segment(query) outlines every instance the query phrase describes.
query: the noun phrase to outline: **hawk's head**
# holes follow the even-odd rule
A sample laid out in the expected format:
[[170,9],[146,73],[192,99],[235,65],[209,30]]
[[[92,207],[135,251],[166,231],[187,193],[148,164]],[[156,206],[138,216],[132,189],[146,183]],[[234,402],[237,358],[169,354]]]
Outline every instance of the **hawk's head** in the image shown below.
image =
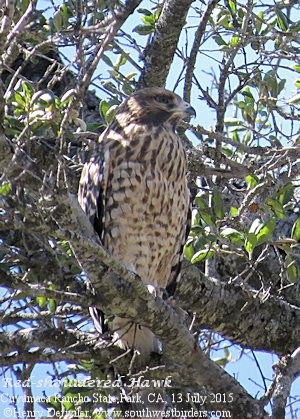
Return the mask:
[[122,118],[123,122],[126,117],[127,123],[132,122],[159,125],[167,122],[174,126],[178,123],[178,121],[197,114],[194,109],[189,103],[184,101],[176,94],[163,88],[147,88],[136,91],[119,109],[116,115],[118,120],[118,116]]

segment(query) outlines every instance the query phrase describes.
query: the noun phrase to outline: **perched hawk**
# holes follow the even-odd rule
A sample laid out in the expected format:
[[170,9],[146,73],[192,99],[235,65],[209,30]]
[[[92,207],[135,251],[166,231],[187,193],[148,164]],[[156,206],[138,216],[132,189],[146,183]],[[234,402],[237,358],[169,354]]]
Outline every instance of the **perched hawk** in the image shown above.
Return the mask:
[[[79,189],[79,203],[89,217],[106,248],[130,270],[138,274],[149,290],[154,289],[158,296],[171,280],[179,274],[182,249],[184,244],[189,207],[189,192],[186,179],[187,165],[185,152],[181,141],[175,130],[176,124],[182,119],[195,114],[195,110],[175,93],[161,88],[146,88],[136,92],[119,107],[113,120],[100,137],[97,152],[85,165],[81,177]],[[159,350],[159,344],[153,333],[147,328],[137,325],[126,319],[115,318],[113,324],[114,336],[121,348],[135,347],[143,356]]]

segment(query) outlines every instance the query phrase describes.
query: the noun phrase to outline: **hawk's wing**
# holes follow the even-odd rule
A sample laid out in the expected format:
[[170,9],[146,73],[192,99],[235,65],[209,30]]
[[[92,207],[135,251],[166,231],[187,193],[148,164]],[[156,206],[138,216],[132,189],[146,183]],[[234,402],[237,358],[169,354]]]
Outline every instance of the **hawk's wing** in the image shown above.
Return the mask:
[[190,201],[189,209],[187,213],[186,223],[185,224],[186,228],[182,230],[178,242],[177,252],[174,255],[172,261],[172,265],[170,277],[168,281],[166,289],[167,293],[167,296],[171,296],[175,295],[176,287],[180,278],[182,263],[184,258],[184,254],[183,250],[186,242],[188,238],[191,226],[192,202],[191,196]]
[[[109,163],[109,152],[104,153],[103,147],[101,145],[101,139],[106,131],[101,136],[99,142],[96,147],[97,151],[97,154],[93,152],[93,157],[84,165],[80,180],[78,194],[78,200],[80,205],[89,218],[89,219],[103,243],[104,229],[105,203],[105,196]],[[96,329],[99,333],[103,333],[108,330],[104,325],[104,313],[99,310],[95,307],[89,307],[89,311],[94,323]],[[92,284],[88,281],[88,288],[93,289]]]
[[105,201],[107,182],[110,161],[109,156],[109,150],[104,151],[101,141],[107,131],[106,129],[101,136],[96,148],[97,154],[93,152],[93,157],[84,165],[79,184],[78,199],[80,205],[89,218],[101,240],[103,242],[104,231]]

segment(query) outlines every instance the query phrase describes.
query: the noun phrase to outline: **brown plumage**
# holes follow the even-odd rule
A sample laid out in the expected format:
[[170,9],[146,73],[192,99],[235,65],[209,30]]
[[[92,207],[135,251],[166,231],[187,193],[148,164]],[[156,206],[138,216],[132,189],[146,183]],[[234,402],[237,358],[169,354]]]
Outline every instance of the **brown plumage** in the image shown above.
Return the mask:
[[[100,137],[97,152],[85,165],[81,177],[79,191],[79,200],[80,204],[89,217],[106,248],[129,269],[138,274],[150,291],[161,295],[161,292],[173,278],[179,275],[181,255],[185,237],[189,206],[189,194],[186,177],[187,165],[184,148],[175,128],[179,120],[195,114],[194,109],[174,93],[161,88],[147,88],[136,92],[119,107],[113,120]],[[159,343],[153,334],[149,329],[131,323],[125,319],[115,318],[113,322],[114,336],[118,344],[123,348],[134,347],[146,356],[153,351],[159,351]]]

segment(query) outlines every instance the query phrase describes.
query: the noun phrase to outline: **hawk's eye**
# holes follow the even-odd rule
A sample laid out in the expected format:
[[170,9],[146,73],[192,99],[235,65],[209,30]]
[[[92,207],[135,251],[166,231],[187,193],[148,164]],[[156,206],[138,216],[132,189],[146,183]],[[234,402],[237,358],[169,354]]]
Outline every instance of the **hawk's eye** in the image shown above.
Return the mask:
[[167,104],[171,103],[170,102],[170,98],[167,96],[163,95],[159,95],[155,97],[155,100],[160,103]]

